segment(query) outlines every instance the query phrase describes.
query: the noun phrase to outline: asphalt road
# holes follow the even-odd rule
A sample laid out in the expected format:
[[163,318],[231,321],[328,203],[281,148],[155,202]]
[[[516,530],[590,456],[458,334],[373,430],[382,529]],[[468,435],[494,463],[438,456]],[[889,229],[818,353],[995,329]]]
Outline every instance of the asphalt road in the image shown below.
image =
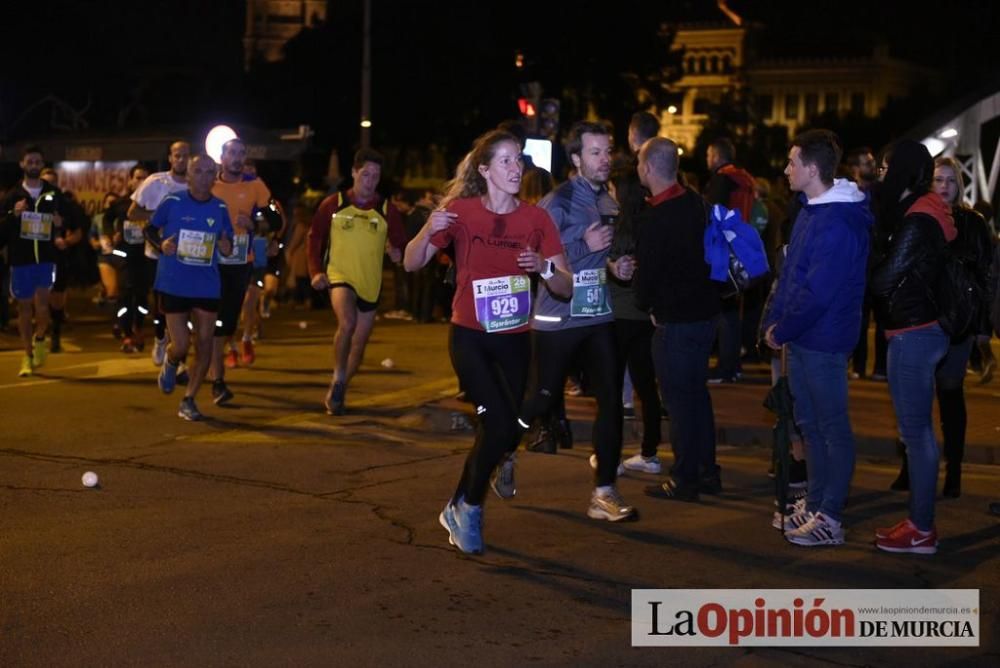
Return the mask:
[[[446,353],[447,326],[380,321],[362,371],[348,392],[348,416],[328,418],[319,405],[328,381],[333,317],[324,312],[279,310],[267,324],[255,366],[228,372],[236,399],[232,408],[214,408],[204,387],[199,404],[210,420],[190,424],[176,417],[177,397],[160,395],[148,355],[124,356],[84,304],[67,334],[68,352],[54,356],[34,379],[17,379],[16,339],[0,334],[0,570],[0,666],[143,665],[480,665],[484,666],[733,665],[997,665],[1000,660],[1000,521],[986,512],[987,501],[1000,495],[1000,468],[975,464],[967,466],[963,498],[938,503],[942,550],[934,557],[880,554],[871,546],[873,528],[893,523],[905,514],[906,496],[887,491],[893,462],[874,456],[860,456],[847,512],[848,544],[837,548],[805,549],[787,545],[769,525],[772,485],[765,475],[768,450],[736,444],[719,449],[726,491],[694,505],[643,498],[641,489],[657,477],[631,474],[619,481],[622,492],[642,512],[640,522],[613,526],[585,517],[591,485],[587,443],[555,456],[525,453],[519,459],[518,494],[511,502],[486,501],[486,554],[470,559],[451,549],[436,516],[454,488],[471,436],[449,431],[449,397],[457,391]],[[631,648],[630,591],[637,588],[919,588],[980,588],[982,641],[979,648],[894,649],[888,648]],[[80,484],[84,471],[98,472],[101,486],[88,490]]]

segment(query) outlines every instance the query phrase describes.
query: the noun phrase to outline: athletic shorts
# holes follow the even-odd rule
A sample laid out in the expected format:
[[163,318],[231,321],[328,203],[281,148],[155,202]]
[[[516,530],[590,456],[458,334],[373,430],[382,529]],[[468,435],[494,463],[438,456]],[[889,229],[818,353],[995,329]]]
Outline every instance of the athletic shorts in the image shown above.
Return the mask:
[[188,313],[195,309],[214,313],[218,313],[220,300],[216,299],[195,297],[186,297],[173,295],[166,293],[158,292],[160,308],[163,313],[169,314]]
[[359,312],[364,313],[374,311],[378,305],[378,300],[371,302],[364,300],[357,296],[357,292],[353,286],[347,283],[339,282],[330,285],[330,289],[337,288],[347,288],[355,295],[356,307]]
[[220,275],[221,291],[218,314],[218,322],[223,323],[215,328],[214,337],[227,337],[234,334],[238,325],[245,296],[252,272],[251,264],[241,264],[239,265],[220,265]]
[[11,267],[10,288],[11,295],[17,300],[28,300],[33,299],[35,292],[40,289],[50,289],[54,286],[56,269],[54,263],[40,263],[15,266]]
[[280,272],[282,260],[282,255],[280,252],[278,255],[267,258],[266,272],[264,273],[276,276],[280,276]]
[[267,271],[267,267],[255,267],[252,272],[250,285],[255,286],[260,289],[263,289],[264,278]]

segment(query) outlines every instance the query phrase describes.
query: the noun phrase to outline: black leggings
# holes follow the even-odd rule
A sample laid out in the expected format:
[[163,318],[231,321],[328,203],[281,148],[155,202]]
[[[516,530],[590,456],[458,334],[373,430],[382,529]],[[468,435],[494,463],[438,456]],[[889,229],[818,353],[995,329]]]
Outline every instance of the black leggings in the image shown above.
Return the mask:
[[453,499],[464,498],[468,504],[482,505],[487,489],[490,476],[505,454],[515,450],[522,434],[517,422],[518,412],[524,395],[530,359],[530,333],[506,334],[488,333],[459,326],[452,326],[450,336],[451,355],[453,366],[466,395],[477,408],[478,422],[474,444],[466,459],[462,475]]
[[148,295],[151,286],[150,275],[147,264],[148,260],[142,253],[140,246],[137,251],[133,250],[131,254],[126,258],[124,270],[122,274],[124,278],[123,284],[120,288],[120,295],[117,308],[117,314],[120,328],[126,336],[131,336],[141,331],[145,317],[149,312]]
[[597,413],[593,428],[593,443],[598,459],[596,486],[614,485],[622,447],[622,406],[621,399],[623,372],[617,362],[617,353],[613,322],[554,331],[534,331],[538,366],[538,380],[521,412],[522,423],[530,425],[537,417],[547,414],[556,404],[563,392],[567,373],[573,360],[578,356],[583,360],[583,367],[597,402]]
[[636,392],[641,402],[643,426],[643,434],[641,452],[644,457],[655,457],[661,438],[661,404],[657,386],[652,354],[652,339],[655,328],[649,320],[615,319],[615,333],[617,342],[619,369],[624,370],[626,363]]
[[219,269],[221,288],[220,305],[217,318],[221,325],[216,325],[214,337],[228,337],[233,335],[239,322],[244,299],[249,283],[253,267],[249,264],[228,265],[220,264]]

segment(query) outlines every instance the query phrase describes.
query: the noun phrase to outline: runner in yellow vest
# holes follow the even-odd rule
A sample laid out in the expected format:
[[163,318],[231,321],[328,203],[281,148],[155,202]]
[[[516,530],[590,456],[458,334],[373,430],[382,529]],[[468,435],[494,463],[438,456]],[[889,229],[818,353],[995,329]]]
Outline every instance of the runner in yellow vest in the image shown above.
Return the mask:
[[383,256],[387,252],[393,262],[400,262],[405,244],[405,234],[400,213],[375,192],[381,176],[383,157],[372,149],[361,149],[355,155],[352,168],[353,186],[344,193],[337,193],[324,199],[313,218],[308,238],[308,258],[311,283],[316,290],[329,289],[332,307],[336,315],[338,325],[334,341],[335,365],[332,381],[324,402],[328,415],[343,415],[347,385],[360,366],[374,322],[376,309],[381,288]]

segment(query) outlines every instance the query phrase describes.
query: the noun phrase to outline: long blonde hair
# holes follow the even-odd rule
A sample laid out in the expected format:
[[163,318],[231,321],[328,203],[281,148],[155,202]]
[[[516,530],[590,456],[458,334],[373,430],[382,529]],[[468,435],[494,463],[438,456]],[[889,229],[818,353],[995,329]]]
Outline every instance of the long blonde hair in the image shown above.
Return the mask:
[[953,157],[939,157],[934,161],[935,169],[943,167],[953,170],[958,188],[955,202],[947,202],[948,206],[959,207],[965,206],[964,199],[965,184],[961,166],[959,162]]
[[462,160],[456,169],[455,177],[446,183],[444,188],[445,194],[440,204],[441,208],[456,199],[478,196],[487,193],[487,186],[485,178],[480,174],[479,169],[480,165],[488,165],[496,153],[496,146],[503,142],[512,142],[520,148],[520,141],[513,135],[503,130],[490,130],[477,138],[474,142],[471,150]]

